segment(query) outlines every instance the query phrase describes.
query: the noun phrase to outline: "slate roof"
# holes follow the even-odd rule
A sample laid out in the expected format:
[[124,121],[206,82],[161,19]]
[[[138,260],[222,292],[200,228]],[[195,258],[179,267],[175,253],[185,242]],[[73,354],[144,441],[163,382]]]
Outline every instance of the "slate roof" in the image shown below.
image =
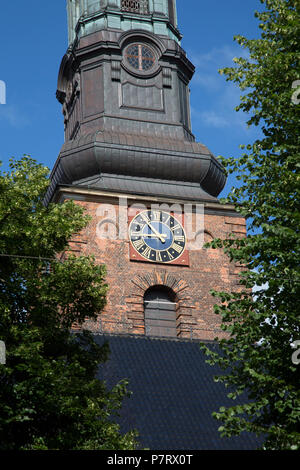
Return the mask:
[[111,353],[109,361],[100,367],[98,377],[105,380],[110,388],[123,378],[129,379],[128,389],[134,393],[131,397],[124,400],[119,421],[123,433],[134,428],[139,431],[139,440],[143,447],[152,450],[253,450],[259,448],[259,442],[255,436],[247,434],[229,439],[220,437],[218,430],[220,423],[211,417],[211,413],[218,410],[220,406],[235,403],[228,399],[224,385],[213,382],[213,378],[219,371],[205,362],[207,358],[200,349],[198,341],[181,340],[128,335],[97,335],[95,338],[98,344],[108,341]]
[[97,184],[100,189],[108,190],[112,189],[114,182],[108,179],[116,179],[116,189],[140,193],[143,184],[150,185],[145,194],[165,195],[165,192],[161,193],[163,184],[169,183],[170,196],[179,198],[184,197],[196,200],[210,199],[217,202],[217,197],[224,187],[226,182],[226,177],[224,169],[218,160],[203,144],[184,140],[134,134],[125,134],[120,132],[99,131],[83,135],[76,139],[64,143],[51,175],[51,182],[45,198],[46,205],[50,202],[58,185],[89,186],[94,179],[99,179]]

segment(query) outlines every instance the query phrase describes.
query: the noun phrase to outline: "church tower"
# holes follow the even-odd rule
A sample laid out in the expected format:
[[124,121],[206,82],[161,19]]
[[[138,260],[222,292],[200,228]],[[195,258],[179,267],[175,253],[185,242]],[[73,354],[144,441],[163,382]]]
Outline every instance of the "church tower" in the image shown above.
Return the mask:
[[95,256],[97,262],[107,265],[107,282],[109,286],[107,305],[97,322],[89,325],[92,331],[209,340],[221,335],[213,307],[215,300],[210,294],[210,289],[229,290],[236,284],[239,268],[231,264],[222,251],[203,248],[203,243],[216,237],[224,238],[230,233],[245,236],[245,221],[235,212],[234,207],[219,204],[218,197],[226,182],[224,169],[207,147],[196,141],[191,129],[189,85],[195,70],[180,45],[181,35],[177,27],[176,0],[67,0],[69,47],[61,63],[58,80],[57,97],[62,106],[65,132],[65,140],[51,175],[51,183],[45,201],[61,203],[69,198],[84,207],[93,220],[85,230],[70,241],[70,249],[75,252]]

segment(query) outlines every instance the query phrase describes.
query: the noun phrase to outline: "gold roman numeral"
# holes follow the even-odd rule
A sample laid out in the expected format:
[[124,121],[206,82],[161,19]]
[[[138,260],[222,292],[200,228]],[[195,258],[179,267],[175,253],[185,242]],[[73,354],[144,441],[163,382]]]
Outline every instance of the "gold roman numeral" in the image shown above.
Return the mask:
[[153,221],[158,222],[160,221],[161,213],[157,211],[154,211],[152,212],[153,216]]
[[137,240],[133,242],[132,243],[134,247],[137,251],[141,249],[145,244],[143,240],[144,239],[141,239]]
[[183,247],[177,244],[178,243],[173,243],[172,247],[171,248],[175,251],[180,254],[183,250]]
[[177,230],[177,229],[181,229],[181,226],[178,224],[177,224],[172,227],[171,228],[171,229],[173,232]]
[[185,241],[185,237],[184,236],[180,236],[176,235],[174,237],[174,241],[177,242],[183,242]]
[[151,249],[151,248],[147,246],[145,250],[144,250],[142,254],[144,254],[142,255],[148,259],[150,259]]
[[171,217],[169,214],[167,218],[164,222],[164,224],[168,225],[169,222]]
[[132,231],[131,234],[132,237],[140,237],[142,236],[142,232],[140,231]]

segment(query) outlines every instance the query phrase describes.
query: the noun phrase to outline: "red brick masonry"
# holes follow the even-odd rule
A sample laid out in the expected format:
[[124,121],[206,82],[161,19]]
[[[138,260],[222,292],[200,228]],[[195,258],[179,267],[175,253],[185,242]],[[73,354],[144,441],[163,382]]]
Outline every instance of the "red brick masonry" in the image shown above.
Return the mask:
[[[173,290],[176,295],[177,309],[177,336],[184,338],[199,338],[205,340],[213,340],[216,336],[221,337],[223,334],[219,327],[219,318],[212,309],[217,300],[209,293],[211,289],[226,291],[238,290],[238,279],[241,268],[232,264],[222,250],[201,248],[189,251],[189,266],[169,265],[130,260],[130,243],[128,239],[101,239],[98,235],[97,226],[103,222],[101,231],[111,230],[114,235],[113,212],[97,215],[97,209],[102,204],[111,204],[118,216],[119,210],[117,195],[89,194],[80,197],[72,190],[68,190],[74,194],[60,193],[60,201],[68,198],[77,199],[76,203],[80,204],[93,219],[81,234],[74,236],[70,243],[70,250],[76,253],[86,255],[94,255],[97,262],[105,264],[107,268],[107,281],[109,288],[106,308],[99,316],[96,323],[88,323],[87,327],[96,332],[103,331],[115,333],[121,333],[144,334],[144,293],[150,286],[161,285],[167,286]],[[236,216],[233,210],[225,206],[213,211],[206,204],[204,217],[205,243],[215,238],[225,238],[232,232],[238,237],[246,237],[246,229],[245,220]],[[143,204],[149,205],[150,201],[142,200]],[[138,201],[131,199],[130,204]]]

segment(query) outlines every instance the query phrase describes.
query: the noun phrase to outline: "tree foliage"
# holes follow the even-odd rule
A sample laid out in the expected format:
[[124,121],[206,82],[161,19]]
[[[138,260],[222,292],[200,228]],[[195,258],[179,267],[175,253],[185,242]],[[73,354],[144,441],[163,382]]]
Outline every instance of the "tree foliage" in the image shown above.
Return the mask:
[[212,354],[205,348],[212,364],[219,364],[226,372],[216,379],[233,388],[230,397],[234,399],[247,390],[250,401],[246,404],[221,409],[213,415],[224,424],[219,428],[223,436],[237,435],[245,430],[264,437],[264,449],[300,449],[300,366],[292,362],[292,343],[300,339],[299,303],[300,293],[300,241],[299,237],[300,153],[299,141],[300,107],[297,88],[300,84],[299,44],[300,40],[299,2],[295,0],[260,0],[266,6],[263,11],[255,14],[260,23],[261,35],[259,39],[247,39],[240,35],[234,39],[249,52],[248,58],[235,58],[235,66],[220,70],[227,80],[236,83],[243,92],[237,111],[241,110],[249,114],[248,126],[260,126],[263,135],[253,143],[241,147],[245,150],[241,157],[222,159],[228,172],[237,174],[241,183],[239,188],[232,190],[225,202],[235,205],[239,213],[248,220],[249,236],[245,239],[235,239],[232,235],[226,240],[214,240],[212,247],[224,249],[232,261],[249,268],[241,274],[239,290],[231,293],[212,292],[221,302],[215,308],[216,313],[222,316],[222,327],[228,334],[227,339],[219,340],[222,354]]
[[66,249],[71,235],[83,229],[88,221],[81,208],[70,201],[63,204],[50,204],[47,208],[43,204],[43,197],[48,186],[48,170],[27,156],[18,161],[11,160],[10,171],[0,174],[0,339],[5,342],[7,354],[6,364],[0,366],[0,450],[41,449],[62,450],[91,449],[135,449],[135,433],[122,435],[113,417],[121,405],[123,397],[127,395],[125,382],[118,383],[112,390],[108,390],[103,383],[95,378],[98,366],[108,358],[108,346],[98,347],[91,334],[84,330],[76,334],[70,331],[74,323],[82,327],[86,319],[95,319],[105,305],[107,287],[104,282],[105,268],[95,264],[90,257],[69,257],[60,263],[56,255]]

